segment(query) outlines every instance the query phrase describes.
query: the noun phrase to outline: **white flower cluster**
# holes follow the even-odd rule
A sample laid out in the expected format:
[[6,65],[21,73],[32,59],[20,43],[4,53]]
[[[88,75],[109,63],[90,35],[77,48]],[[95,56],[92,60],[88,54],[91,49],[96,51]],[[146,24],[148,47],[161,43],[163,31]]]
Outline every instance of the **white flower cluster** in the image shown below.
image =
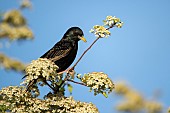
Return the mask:
[[[116,27],[121,28],[123,26],[123,22],[121,22],[119,18],[117,18],[114,16],[115,17],[109,16],[108,15],[104,21],[103,19],[104,25],[100,26],[102,25],[96,25],[92,27],[94,28],[89,31],[92,33],[94,33],[97,38],[101,38],[105,37],[106,38],[111,35],[110,31],[108,30],[113,27]],[[105,28],[104,26],[108,26],[109,28]]]
[[[27,76],[26,75],[26,79],[20,84],[28,85],[28,82],[29,84],[32,80],[36,80],[37,78],[39,82],[40,80],[41,82],[41,78],[43,78],[44,78],[48,81],[56,82],[56,81],[61,79],[61,75],[57,74],[56,70],[59,68],[56,64],[55,66],[55,63],[48,59],[44,58],[40,58],[36,60],[34,60],[27,66],[25,71]],[[38,77],[39,78],[40,78],[39,80]]]
[[99,112],[95,105],[91,103],[89,103],[77,101],[74,100],[73,97],[61,98],[60,99],[56,97],[53,97],[53,98],[49,100],[47,99],[51,105],[55,106],[57,106],[55,107],[59,109],[55,109],[51,112],[58,113],[99,113]]
[[38,113],[42,112],[49,113],[99,113],[98,108],[97,110],[96,106],[91,103],[87,103],[78,101],[75,101],[72,97],[66,98],[68,97],[57,97],[56,95],[52,95],[52,97],[44,100],[36,98],[33,98],[30,93],[24,93],[24,87],[12,86],[8,86],[10,87],[4,88],[1,90],[0,91],[0,111],[5,113],[7,111],[14,113]]
[[93,73],[84,74],[84,76],[82,77],[78,77],[79,79],[89,87],[90,87],[90,91],[94,90],[92,91],[94,91],[94,95],[96,95],[100,93],[102,93],[106,98],[107,96],[107,94],[111,92],[113,92],[111,91],[115,88],[113,83],[111,79],[107,77],[109,76],[108,75],[102,72],[91,72]]
[[147,101],[145,102],[145,106],[148,112],[149,113],[161,113],[161,112],[163,108],[162,104],[152,100],[153,101]]
[[2,53],[0,53],[0,68],[1,66],[7,70],[12,70],[19,71],[23,72],[25,69],[26,65],[19,61],[15,59],[13,59],[9,57]]
[[29,1],[31,0],[22,0],[21,6],[19,7],[24,8],[31,8],[32,6],[31,2]]
[[11,24],[15,26],[19,26],[26,25],[26,21],[25,18],[24,18],[19,10],[13,10],[6,12],[4,15],[3,21]]
[[28,36],[31,40],[33,38],[33,34],[31,30],[26,26],[15,27],[11,27],[8,23],[1,23],[0,26],[0,37],[6,36],[9,37],[10,40],[14,40],[28,38]]
[[110,16],[107,16],[105,21],[104,19],[103,21],[105,26],[106,25],[110,27],[117,26],[115,27],[121,28],[123,25],[123,21],[122,23],[120,19],[115,17],[114,15],[114,17]]
[[140,112],[142,111],[146,111],[146,113],[162,113],[162,108],[163,108],[162,104],[158,102],[145,99],[140,93],[136,91],[131,88],[126,84],[123,82],[120,82],[116,83],[116,85],[115,92],[119,95],[123,96],[125,100],[124,100],[117,105],[116,108],[119,111],[124,112],[128,111],[134,113]]
[[[24,93],[24,87],[20,86],[22,87],[14,86],[10,86],[6,88],[2,88],[2,90],[0,90],[0,98],[1,96],[0,101],[0,107],[4,107],[3,108],[4,111],[1,111],[5,113],[6,110],[11,110],[11,112],[17,112],[17,105],[21,105],[24,104],[24,101],[26,101],[27,97],[31,97],[30,93]],[[23,106],[19,106],[21,107]]]
[[94,33],[97,38],[101,38],[110,36],[110,34],[111,34],[109,30],[108,31],[105,27],[98,25],[96,25],[93,27],[94,28],[89,31],[92,33]]
[[0,38],[9,38],[11,40],[27,39],[33,39],[34,37],[34,35],[30,28],[27,25],[26,19],[23,16],[19,10],[10,10],[3,14],[3,18],[1,22],[0,23]]

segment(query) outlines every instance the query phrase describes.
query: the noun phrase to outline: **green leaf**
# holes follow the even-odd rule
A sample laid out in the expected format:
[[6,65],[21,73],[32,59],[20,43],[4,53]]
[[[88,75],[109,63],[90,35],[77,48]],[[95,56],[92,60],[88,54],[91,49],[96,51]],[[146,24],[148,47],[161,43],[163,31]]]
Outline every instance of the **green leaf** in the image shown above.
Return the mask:
[[68,84],[67,87],[68,85],[68,90],[70,93],[71,95],[73,90],[73,89],[72,85]]
[[107,98],[108,98],[108,94],[107,96],[106,92],[101,93]]

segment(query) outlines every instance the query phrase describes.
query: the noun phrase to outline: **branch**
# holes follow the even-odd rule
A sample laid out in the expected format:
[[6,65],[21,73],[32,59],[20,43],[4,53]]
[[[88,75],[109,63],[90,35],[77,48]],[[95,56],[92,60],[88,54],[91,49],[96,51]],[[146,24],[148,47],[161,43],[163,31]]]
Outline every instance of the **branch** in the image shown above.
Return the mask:
[[55,93],[56,91],[56,89],[49,84],[45,79],[44,82],[47,86],[49,86]]
[[66,80],[77,84],[78,84],[82,85],[87,86],[86,84],[74,81],[75,80],[68,79]]
[[[86,49],[77,61],[74,65],[72,65],[74,66],[67,71],[72,70],[73,70],[80,61],[82,58],[87,52],[88,51],[90,50],[92,46],[96,43],[99,38],[101,38],[102,37],[98,37],[98,38],[96,38],[92,44]],[[113,25],[108,28],[107,29],[108,31],[109,29],[114,27],[114,25]]]
[[87,51],[91,49],[91,48],[96,42],[99,38],[95,38],[97,39],[95,40],[94,41],[84,52],[77,61],[70,70],[74,69],[78,63],[79,63],[82,58],[87,52]]

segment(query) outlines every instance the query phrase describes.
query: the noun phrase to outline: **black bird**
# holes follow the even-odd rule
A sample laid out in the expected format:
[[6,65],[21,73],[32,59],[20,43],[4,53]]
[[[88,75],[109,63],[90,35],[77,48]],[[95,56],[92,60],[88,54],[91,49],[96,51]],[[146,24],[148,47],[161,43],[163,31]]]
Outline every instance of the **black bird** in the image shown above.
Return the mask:
[[[78,41],[81,40],[85,42],[86,42],[86,38],[85,40],[83,32],[79,27],[72,27],[68,29],[60,41],[55,44],[52,48],[39,58],[46,58],[51,60],[60,68],[57,71],[58,73],[63,71],[65,70],[71,65],[75,58],[77,53],[78,47]],[[26,91],[28,91],[31,86],[32,88],[32,85],[36,83],[37,80],[33,80],[35,81],[31,81],[28,85]],[[22,77],[24,78],[27,76]]]
[[59,72],[66,70],[70,65],[71,65],[75,58],[77,53],[78,47],[78,41],[80,40],[84,40],[82,41],[86,42],[86,40],[83,35],[84,35],[82,30],[78,27],[71,27],[71,28],[67,30],[62,39],[58,42],[48,51],[43,55],[39,58],[45,58],[50,59],[60,68],[56,71]]

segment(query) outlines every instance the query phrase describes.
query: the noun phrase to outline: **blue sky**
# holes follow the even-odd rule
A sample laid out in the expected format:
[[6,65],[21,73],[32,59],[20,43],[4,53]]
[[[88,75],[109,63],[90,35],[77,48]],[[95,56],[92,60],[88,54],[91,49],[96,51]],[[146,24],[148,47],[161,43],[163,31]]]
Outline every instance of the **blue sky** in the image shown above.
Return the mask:
[[[94,1],[86,0],[82,1],[78,0],[64,0],[60,1],[52,0],[37,0],[33,2],[33,6],[32,10],[24,10],[23,13],[28,20],[28,24],[35,34],[35,39],[31,41],[14,42],[10,44],[10,48],[1,48],[0,50],[8,55],[28,63],[39,57],[54,45],[63,35],[68,28],[74,26],[79,26],[83,31],[88,42],[86,43],[80,42],[78,54],[76,58],[78,58],[82,53],[92,42],[95,38],[94,35],[89,33],[89,30],[96,24],[102,25],[102,21],[108,15],[119,17],[124,23],[123,28],[119,29],[115,28],[111,30],[112,35],[108,38],[99,40],[85,56],[77,66],[75,71],[78,73],[85,73],[95,71],[102,71],[108,74],[113,81],[125,80],[135,89],[140,91],[145,97],[151,98],[155,90],[161,91],[161,97],[157,99],[167,108],[170,104],[170,92],[169,88],[170,84],[169,80],[170,72],[170,16],[168,13],[170,10],[170,0],[139,0],[141,1],[133,0],[108,0],[102,1],[92,0]],[[81,86],[74,85],[73,95],[76,100],[92,102],[98,107],[101,113],[114,113],[113,107],[120,100],[113,94],[109,95],[109,98],[106,98],[101,95],[95,96],[92,93],[88,92],[88,88]],[[8,71],[0,70],[0,87],[4,87],[10,85],[18,85],[21,81],[22,75],[14,72]],[[19,0],[0,0],[0,10],[4,11],[18,7]],[[6,40],[1,41],[5,46]]]

